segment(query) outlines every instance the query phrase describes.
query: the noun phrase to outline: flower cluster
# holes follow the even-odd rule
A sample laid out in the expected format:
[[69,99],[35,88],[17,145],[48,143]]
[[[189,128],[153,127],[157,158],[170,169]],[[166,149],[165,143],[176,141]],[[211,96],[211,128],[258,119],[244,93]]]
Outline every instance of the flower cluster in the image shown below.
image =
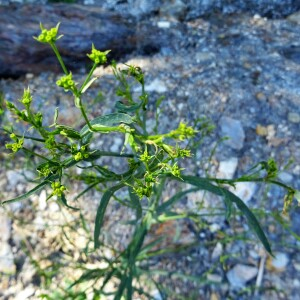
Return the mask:
[[197,131],[192,127],[191,126],[187,126],[186,124],[181,122],[176,130],[171,131],[170,133],[170,137],[177,139],[181,141],[185,140],[185,139],[194,137]]
[[66,189],[66,187],[59,182],[52,182],[51,185],[53,191],[52,192],[52,196],[54,195],[59,196],[59,197],[63,195],[63,193]]
[[111,51],[109,50],[108,50],[104,52],[97,50],[94,46],[94,44],[92,44],[92,50],[91,54],[87,54],[88,57],[96,64],[105,64],[107,61],[107,54]]
[[56,41],[57,40],[62,37],[62,35],[58,37],[57,36],[58,30],[60,23],[57,24],[56,27],[54,27],[48,30],[45,28],[44,27],[42,23],[40,23],[41,32],[39,36],[33,38],[42,43],[55,43]]
[[12,134],[11,132],[10,137],[13,141],[16,141],[13,143],[8,143],[4,146],[8,149],[11,149],[14,153],[18,152],[21,148],[22,149],[24,141],[24,138],[19,139],[13,132]]
[[58,86],[63,87],[66,91],[69,90],[74,90],[75,88],[75,83],[72,78],[72,73],[70,72],[69,74],[61,77],[56,83]]
[[85,159],[89,157],[89,153],[86,152],[86,146],[81,146],[78,152],[77,147],[74,143],[74,145],[72,145],[72,149],[73,157],[76,161],[81,161],[79,160]]

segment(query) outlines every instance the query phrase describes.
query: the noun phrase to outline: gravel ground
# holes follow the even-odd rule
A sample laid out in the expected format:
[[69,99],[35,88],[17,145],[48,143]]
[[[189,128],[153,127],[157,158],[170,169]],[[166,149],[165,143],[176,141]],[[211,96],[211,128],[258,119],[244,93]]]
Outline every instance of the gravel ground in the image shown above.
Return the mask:
[[[257,162],[273,157],[279,163],[281,180],[300,189],[300,131],[300,15],[283,19],[271,20],[247,14],[231,15],[213,14],[208,17],[181,22],[173,18],[153,16],[143,22],[148,22],[172,32],[172,40],[160,52],[146,57],[134,53],[123,60],[141,66],[146,72],[146,89],[151,92],[150,110],[158,97],[165,96],[161,109],[160,129],[164,131],[176,127],[180,120],[191,121],[206,115],[216,124],[216,131],[195,151],[195,161],[199,168],[197,172],[201,175],[204,171],[202,161],[208,161],[212,148],[220,138],[228,135],[231,139],[218,146],[208,165],[210,174],[231,177],[241,175]],[[177,294],[171,299],[300,299],[300,288],[299,221],[300,209],[295,207],[288,222],[288,230],[281,227],[271,216],[282,209],[284,195],[280,189],[255,185],[240,185],[236,191],[251,208],[264,208],[267,214],[260,214],[263,223],[276,255],[276,259],[268,258],[256,239],[247,233],[248,227],[239,215],[229,224],[221,217],[207,217],[199,224],[180,223],[175,229],[180,233],[176,243],[183,245],[196,239],[197,244],[184,255],[178,254],[154,260],[156,268],[179,271],[205,279],[202,283],[180,280],[164,275],[159,279]],[[49,286],[53,290],[62,285],[64,274],[72,274],[75,263],[73,257],[95,266],[97,259],[84,257],[83,247],[90,238],[89,234],[80,229],[79,215],[62,210],[53,202],[45,203],[46,193],[42,192],[28,201],[0,211],[1,237],[2,242],[0,269],[12,275],[0,277],[0,299],[36,299],[45,284],[46,277],[33,265],[37,260],[41,269],[55,272],[54,264],[64,263],[64,269],[54,276]],[[17,81],[0,80],[0,89],[7,100],[14,101],[20,98],[24,87],[28,85],[33,89],[36,108],[48,106],[44,122],[51,124],[55,106],[61,107],[60,123],[75,124],[79,113],[72,107],[72,99],[58,89],[49,86],[49,82],[56,82],[57,74],[44,73],[36,76],[29,74]],[[87,96],[91,117],[113,111],[114,92],[113,79],[109,71],[98,69],[104,75]],[[2,171],[0,175],[0,184],[4,199],[22,192],[28,188],[21,171],[4,171],[15,163],[5,160],[6,155],[2,153]],[[105,222],[110,234],[104,237],[109,243],[124,247],[128,241],[127,230],[124,225],[113,226],[126,215],[130,219],[130,213],[119,209],[118,205],[112,205],[108,213],[110,218]],[[99,194],[96,192],[80,203],[88,224],[92,224]],[[201,194],[192,194],[179,205],[192,209],[199,208],[199,199],[203,198]],[[115,150],[121,148],[122,140],[117,135],[112,143],[105,140],[99,142],[99,146]],[[165,228],[153,229],[153,235],[165,234],[172,236],[175,224],[170,224]],[[211,206],[220,204],[218,199],[204,197],[203,211],[211,211]],[[73,224],[66,234],[59,225]],[[76,243],[77,251],[69,245],[66,236]],[[84,208],[83,201],[89,201],[89,209]],[[99,88],[106,97],[102,99],[98,94]],[[176,187],[170,186],[167,193],[171,194]],[[4,116],[4,122],[10,121],[9,116]],[[82,74],[78,73],[75,78],[82,79]],[[105,255],[113,255],[107,248]],[[285,168],[290,159],[294,160]],[[233,235],[240,237],[234,241]],[[21,168],[19,161],[16,168]],[[34,176],[27,172],[27,177]],[[118,168],[118,161],[114,167]]]

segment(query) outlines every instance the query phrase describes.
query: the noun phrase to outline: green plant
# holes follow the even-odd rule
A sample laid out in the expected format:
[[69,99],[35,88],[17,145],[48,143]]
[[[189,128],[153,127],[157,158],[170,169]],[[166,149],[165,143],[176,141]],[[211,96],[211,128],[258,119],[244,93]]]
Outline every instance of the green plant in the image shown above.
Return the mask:
[[[86,187],[77,195],[76,200],[93,189],[101,188],[102,194],[95,219],[94,240],[94,250],[104,245],[100,238],[103,226],[105,213],[111,198],[135,212],[135,219],[126,222],[134,228],[131,240],[126,249],[119,250],[113,260],[107,260],[104,268],[86,269],[81,277],[70,285],[70,289],[85,282],[93,282],[94,299],[99,299],[108,293],[104,290],[111,280],[117,282],[117,288],[109,293],[116,299],[132,299],[134,294],[142,294],[151,300],[151,296],[141,283],[146,275],[150,277],[154,284],[160,291],[160,284],[150,276],[155,272],[147,268],[146,262],[153,255],[174,251],[174,249],[155,249],[159,244],[159,239],[146,243],[146,237],[153,224],[163,224],[171,220],[188,219],[195,221],[202,216],[196,212],[179,212],[172,208],[181,199],[189,193],[201,190],[214,194],[224,199],[226,216],[229,221],[234,205],[238,208],[269,254],[273,254],[266,236],[254,214],[241,199],[227,189],[229,185],[234,187],[237,182],[249,181],[274,184],[286,189],[287,195],[284,200],[284,212],[288,211],[295,196],[299,202],[299,192],[277,180],[277,167],[274,160],[260,162],[244,176],[233,180],[193,176],[183,169],[182,162],[192,156],[190,148],[181,146],[187,142],[192,143],[196,137],[211,130],[209,124],[204,120],[197,120],[203,125],[201,130],[181,122],[177,128],[166,133],[159,133],[159,106],[163,98],[158,99],[156,105],[156,125],[153,132],[149,132],[146,125],[149,96],[145,90],[144,73],[138,66],[126,65],[121,70],[113,61],[111,67],[119,86],[115,94],[122,99],[115,104],[116,112],[91,119],[83,101],[83,96],[87,90],[98,78],[93,76],[96,67],[107,63],[108,51],[103,52],[96,49],[93,44],[89,57],[93,64],[89,73],[82,84],[76,83],[71,73],[65,65],[56,45],[57,40],[63,36],[58,36],[59,25],[49,30],[45,29],[41,23],[41,34],[34,39],[40,42],[50,44],[65,74],[55,83],[74,96],[74,104],[80,111],[84,125],[79,129],[57,123],[59,111],[57,108],[52,125],[43,125],[43,112],[35,112],[31,106],[33,99],[29,88],[25,89],[20,102],[24,108],[20,110],[15,104],[7,101],[6,106],[17,119],[28,124],[29,128],[22,134],[6,128],[12,142],[5,145],[14,153],[22,151],[38,160],[36,186],[28,192],[13,199],[2,201],[2,205],[26,199],[44,188],[48,187],[52,190],[47,200],[51,199],[72,210],[80,210],[68,200],[68,181],[70,177],[84,183]],[[111,152],[92,148],[92,142],[105,135],[114,133],[123,134],[124,144],[121,152]],[[121,159],[127,168],[123,173],[117,173],[100,162],[102,157],[113,159]],[[174,181],[184,189],[163,201],[162,195],[166,185],[169,181]],[[138,98],[133,95],[132,90],[133,85],[140,85],[141,92]],[[28,139],[41,147],[30,147],[26,145]],[[79,175],[74,175],[73,169],[77,167],[84,171]],[[118,192],[124,190],[128,196],[120,198]],[[85,299],[84,292],[80,292],[77,299]],[[75,297],[71,289],[69,295]],[[179,277],[185,276],[178,273]]]

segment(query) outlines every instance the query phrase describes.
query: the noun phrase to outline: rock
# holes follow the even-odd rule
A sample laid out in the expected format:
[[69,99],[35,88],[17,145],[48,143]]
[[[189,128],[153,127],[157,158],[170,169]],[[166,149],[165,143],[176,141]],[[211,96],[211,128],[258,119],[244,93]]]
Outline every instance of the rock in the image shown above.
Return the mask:
[[300,114],[294,112],[290,112],[289,114],[288,112],[288,121],[292,123],[300,123]]
[[183,20],[185,18],[187,11],[187,6],[183,1],[179,0],[172,0],[170,1],[164,1],[165,3],[163,4],[159,10],[160,15],[163,17],[167,16],[168,17],[172,17],[179,20]]
[[257,273],[258,273],[258,269],[257,267],[249,266],[250,265],[236,264],[232,269],[228,271],[226,275],[229,282],[232,288],[237,289],[245,287],[246,283],[256,277]]
[[221,283],[222,281],[222,276],[221,276],[217,274],[207,274],[207,280],[210,281],[217,283]]
[[256,126],[256,134],[260,136],[267,136],[268,134],[268,132],[267,127],[263,126],[259,124]]
[[246,203],[251,200],[256,191],[257,185],[253,182],[238,182],[237,184],[236,182],[235,188],[231,187],[230,188],[231,192],[232,192],[242,200]]
[[288,16],[287,19],[288,20],[292,22],[300,25],[300,11],[296,12]]
[[[33,40],[31,36],[37,36],[40,31],[39,24],[41,19],[47,29],[56,25],[59,20],[61,22],[60,31],[65,36],[58,41],[58,47],[63,56],[66,66],[74,72],[85,66],[88,62],[86,54],[91,52],[91,43],[93,42],[96,48],[103,51],[111,48],[113,58],[117,59],[136,50],[142,53],[151,53],[159,51],[167,39],[162,37],[168,35],[167,31],[160,32],[159,28],[150,24],[143,26],[137,26],[137,22],[133,22],[127,14],[126,18],[112,12],[104,11],[102,7],[60,3],[49,5],[40,5],[0,6],[0,35],[1,45],[0,68],[0,76],[7,77],[18,77],[28,73],[37,74],[46,71],[61,72],[61,68],[52,50],[48,45],[39,43]],[[142,0],[134,11],[142,10],[138,7],[150,5],[152,1]]]
[[278,176],[278,177],[282,182],[287,183],[291,183],[293,180],[293,175],[287,172],[283,171],[279,173]]
[[285,271],[286,268],[289,262],[289,258],[287,254],[286,253],[278,252],[273,254],[276,256],[274,258],[270,258],[267,262],[267,267],[270,271],[281,272]]
[[157,24],[158,27],[161,28],[170,28],[171,27],[171,23],[168,21],[158,21]]
[[9,239],[11,235],[11,219],[7,217],[7,216],[1,209],[0,211],[0,239],[1,243],[7,242]]
[[266,95],[264,93],[260,92],[257,92],[255,96],[257,100],[262,101],[266,101],[267,99]]
[[167,90],[167,88],[163,81],[156,78],[149,84],[145,86],[145,90],[148,92],[150,92],[165,93]]
[[219,166],[217,174],[217,178],[232,179],[236,170],[238,163],[238,158],[234,157],[231,158],[225,161],[221,161],[219,164]]
[[222,255],[223,251],[223,245],[219,242],[218,242],[212,252],[212,260],[216,260],[217,259]]
[[197,52],[195,56],[195,59],[197,63],[202,63],[209,62],[215,59],[215,54],[211,52]]
[[39,209],[40,211],[44,211],[47,207],[47,197],[46,190],[42,190],[40,194],[38,200],[39,198],[38,203],[39,201]]
[[16,267],[14,263],[14,258],[12,250],[10,245],[6,242],[1,242],[0,247],[0,273],[8,274],[10,275],[15,273],[16,271]]
[[15,296],[15,300],[22,300],[31,299],[31,295],[32,297],[35,293],[35,288],[31,285],[30,285],[20,292]]
[[241,122],[237,120],[233,119],[229,117],[222,117],[220,120],[219,124],[221,128],[222,136],[224,137],[228,137],[229,139],[223,142],[232,148],[237,150],[241,150],[243,147],[245,136],[245,135]]

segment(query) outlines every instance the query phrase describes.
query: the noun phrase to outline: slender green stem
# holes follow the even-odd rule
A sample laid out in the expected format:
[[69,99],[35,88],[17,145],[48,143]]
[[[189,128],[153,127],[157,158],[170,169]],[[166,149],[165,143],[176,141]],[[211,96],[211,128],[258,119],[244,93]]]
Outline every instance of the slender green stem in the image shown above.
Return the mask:
[[81,98],[79,98],[79,107],[83,117],[84,117],[84,118],[86,122],[86,123],[91,131],[95,131],[94,130],[91,125],[86,114],[84,107],[83,107]]
[[50,45],[54,52],[63,70],[66,75],[70,74],[69,73],[66,67],[58,50],[55,44],[56,43],[51,42]]
[[53,162],[53,161],[47,158],[42,155],[32,151],[24,147],[22,149],[26,152],[38,157],[39,157],[49,162]]

